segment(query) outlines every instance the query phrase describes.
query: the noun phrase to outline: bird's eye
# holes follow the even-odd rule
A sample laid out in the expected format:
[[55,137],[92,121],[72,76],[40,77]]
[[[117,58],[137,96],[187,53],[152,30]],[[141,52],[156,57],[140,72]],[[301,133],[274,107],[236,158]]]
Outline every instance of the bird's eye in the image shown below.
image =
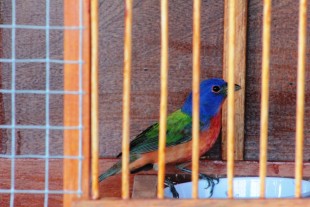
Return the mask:
[[220,91],[220,87],[218,86],[213,86],[212,89],[213,92],[218,93]]

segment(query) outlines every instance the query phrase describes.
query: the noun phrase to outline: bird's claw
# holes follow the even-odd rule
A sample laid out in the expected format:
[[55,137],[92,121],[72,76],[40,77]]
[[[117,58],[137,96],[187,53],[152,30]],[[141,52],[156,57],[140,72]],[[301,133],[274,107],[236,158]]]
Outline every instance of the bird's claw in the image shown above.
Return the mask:
[[172,192],[173,198],[179,198],[179,195],[176,189],[174,184],[171,180],[167,179],[165,179],[165,185],[166,185],[169,187],[171,194]]
[[204,174],[201,174],[199,175],[200,179],[206,180],[208,184],[208,186],[204,189],[209,189],[207,188],[211,187],[210,191],[210,195],[209,198],[211,198],[213,194],[215,185],[219,183],[219,178],[215,178]]

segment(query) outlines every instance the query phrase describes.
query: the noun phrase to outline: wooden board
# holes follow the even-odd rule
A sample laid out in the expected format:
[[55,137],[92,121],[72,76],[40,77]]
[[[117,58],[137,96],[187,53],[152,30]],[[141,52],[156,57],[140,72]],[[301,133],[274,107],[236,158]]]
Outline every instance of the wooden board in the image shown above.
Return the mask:
[[74,202],[74,207],[97,207],[102,206],[125,207],[146,207],[150,206],[163,207],[203,207],[207,206],[214,207],[245,207],[252,206],[263,207],[270,206],[275,207],[279,206],[283,207],[300,206],[306,206],[310,205],[310,200],[306,199],[281,199],[283,200],[275,199],[249,199],[243,200],[239,199],[235,200],[231,199],[197,199],[169,199],[163,200],[147,199],[141,200],[137,199],[133,200],[117,200],[101,199],[103,200],[91,201],[78,201]]
[[[44,160],[32,159],[17,159],[16,162],[16,188],[20,189],[44,190]],[[104,198],[121,198],[121,185],[120,174],[109,178],[100,184],[100,195]],[[267,162],[267,176],[294,177],[294,162]],[[50,189],[57,190],[62,190],[63,186],[63,160],[50,159]],[[200,171],[209,175],[224,176],[226,175],[226,162],[220,161],[200,161]],[[237,161],[235,164],[235,176],[258,176],[258,169],[259,165],[258,162],[252,161]],[[44,198],[44,195],[16,194],[16,206],[20,207],[21,206],[42,206]],[[10,189],[10,165],[11,161],[8,159],[0,159],[0,189]],[[190,180],[190,175],[185,175],[176,170],[174,166],[167,166],[167,173],[170,177],[175,179],[175,176],[178,175],[176,180],[182,182]],[[63,196],[61,195],[49,195],[49,206],[58,207],[62,206]],[[117,159],[100,159],[100,172],[105,171],[117,161]],[[0,206],[8,206],[9,200],[9,194],[0,194]],[[304,178],[310,178],[310,163],[308,162],[304,164]],[[146,171],[139,174],[141,175],[156,175],[157,171]],[[130,175],[130,181],[131,193],[133,189],[134,175]],[[155,185],[153,189],[157,189]]]
[[[295,114],[297,51],[298,2],[286,0],[273,1],[272,13],[270,107],[269,127],[268,160],[294,160]],[[121,127],[122,64],[123,30],[123,1],[107,0],[100,0],[100,130],[100,148],[101,156],[112,157],[120,153]],[[158,121],[159,113],[159,64],[160,46],[159,1],[136,1],[134,5],[133,74],[132,93],[131,128],[132,137],[154,122]],[[245,128],[244,159],[249,160],[258,160],[260,103],[261,50],[262,0],[250,0],[248,8],[247,53],[246,67],[247,65],[245,92]],[[171,0],[169,9],[170,27],[170,48],[169,97],[168,102],[169,112],[176,110],[181,106],[187,95],[191,90],[191,76],[192,48],[191,39],[192,21],[191,17],[192,7],[191,1],[183,0]],[[222,77],[224,4],[221,0],[202,1],[202,65],[202,77]],[[17,95],[17,124],[44,124],[44,99],[39,95]],[[17,29],[17,58],[43,58],[45,53],[44,38],[44,31]],[[44,89],[45,80],[42,76],[45,66],[37,63],[17,64],[17,89]],[[43,130],[18,130],[17,143],[17,154],[44,154]],[[35,0],[17,1],[18,17],[18,24],[28,24],[43,25],[45,16],[44,3],[39,3]],[[63,97],[55,95],[51,97],[51,124],[63,125]],[[51,31],[51,58],[63,59],[63,31]],[[309,88],[307,83],[306,88],[305,134],[304,156],[307,161],[310,153]],[[11,34],[9,29],[0,29],[0,54],[2,58],[10,58],[11,52]],[[63,0],[52,0],[51,5],[51,24],[60,26],[63,22]],[[63,90],[63,72],[62,65],[52,64],[51,89]],[[3,0],[0,5],[0,23],[11,24],[11,0]],[[51,154],[59,154],[63,152],[63,135],[56,131],[52,131]],[[1,88],[10,89],[10,75],[11,65],[7,63],[1,63]],[[0,142],[2,146],[2,153],[10,154],[11,145],[10,140],[10,130],[1,130],[3,136]],[[4,124],[10,124],[10,95],[3,94]],[[220,141],[214,150],[207,156],[211,159],[221,159]],[[306,81],[310,78],[306,72]]]
[[134,176],[132,196],[130,197],[139,199],[144,198],[155,198],[157,194],[157,183],[158,177],[155,175],[138,175]]
[[[235,83],[241,86],[241,90],[235,93],[235,112],[234,133],[235,145],[234,149],[235,160],[244,160],[244,125],[245,121],[244,117],[245,109],[245,95],[246,87],[245,89],[246,73],[246,46],[247,18],[248,0],[235,0],[236,8],[235,12],[236,16],[236,23],[235,27],[236,29],[234,61],[235,61],[234,74]],[[224,4],[225,5],[224,20],[224,30],[223,71],[223,78],[227,81],[228,65],[228,16],[229,10],[228,1],[226,0]],[[227,159],[227,104],[224,103],[222,113],[222,159],[225,160]]]
[[[299,1],[285,1],[272,1],[271,18],[271,43],[270,78],[269,119],[268,142],[268,160],[294,160],[295,156],[295,124],[296,102],[297,61],[298,15]],[[257,160],[259,156],[258,149],[259,144],[260,114],[261,57],[262,51],[262,23],[263,1],[257,0],[251,0],[249,3],[248,17],[247,64],[247,70],[245,116],[246,121],[245,126],[245,160]],[[310,85],[306,82],[305,125],[304,159],[309,161],[310,146],[310,131],[308,130],[310,126],[310,112],[309,108],[310,94]],[[307,67],[306,71],[309,71],[309,59],[307,59]],[[310,74],[306,72],[306,80],[310,79]],[[309,47],[309,37],[307,46]]]
[[[84,63],[81,69],[78,64],[64,64],[64,91],[79,91],[81,87],[84,93],[81,103],[78,95],[69,94],[64,95],[64,126],[71,127],[82,125],[84,130],[64,130],[64,150],[63,154],[66,156],[79,156],[80,148],[84,159],[80,161],[76,159],[64,159],[64,169],[63,190],[76,191],[80,189],[84,198],[90,198],[90,184],[89,180],[90,174],[90,29],[90,15],[89,11],[90,5],[90,0],[83,0],[83,21],[81,26],[86,28],[81,34],[79,30],[65,30],[64,37],[64,60],[79,60],[80,56],[80,49],[83,53],[81,57]],[[80,26],[80,13],[79,4],[70,0],[64,0],[65,26]],[[79,197],[79,196],[72,194],[64,194],[64,206],[68,207],[71,206],[72,199]],[[79,175],[79,165],[82,165],[82,171]],[[83,45],[79,45],[80,41],[79,41],[81,37]],[[83,117],[80,124],[80,116]],[[80,78],[82,81],[81,86],[80,85]],[[81,186],[79,186],[79,182],[81,182]]]

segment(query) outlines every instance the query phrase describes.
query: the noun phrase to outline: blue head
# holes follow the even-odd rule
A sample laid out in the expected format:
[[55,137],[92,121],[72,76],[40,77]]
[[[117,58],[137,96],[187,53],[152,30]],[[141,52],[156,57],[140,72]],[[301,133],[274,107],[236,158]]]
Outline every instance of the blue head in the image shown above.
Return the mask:
[[[206,123],[214,116],[218,113],[220,109],[222,104],[226,98],[227,96],[227,81],[226,83],[223,79],[213,78],[211,79],[205,80],[201,82],[200,87],[200,121],[204,123]],[[187,114],[192,115],[192,92],[187,98],[182,108],[181,107],[182,112],[186,113]],[[235,84],[235,89],[236,91],[240,89],[240,86]]]

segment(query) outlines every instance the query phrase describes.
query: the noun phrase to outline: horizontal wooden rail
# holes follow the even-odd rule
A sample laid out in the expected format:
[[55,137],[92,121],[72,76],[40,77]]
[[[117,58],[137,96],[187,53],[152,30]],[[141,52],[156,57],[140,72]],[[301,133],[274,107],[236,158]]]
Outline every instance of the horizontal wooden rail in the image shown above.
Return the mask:
[[[16,159],[17,173],[16,187],[19,189],[44,189],[44,167],[45,163],[44,160],[36,159]],[[295,162],[267,162],[267,176],[294,177],[295,169]],[[121,174],[107,179],[105,182],[100,183],[100,194],[104,197],[121,197],[121,191],[120,187],[121,183]],[[51,184],[50,189],[62,189],[63,179],[62,169],[63,167],[63,161],[59,159],[50,159],[50,178]],[[217,175],[221,177],[226,177],[226,162],[222,161],[202,161],[200,161],[200,172],[212,175]],[[256,161],[235,161],[235,176],[258,176],[259,168],[259,163]],[[6,189],[10,189],[10,168],[11,160],[2,158],[0,158],[0,180],[1,188]],[[16,195],[16,202],[23,202],[24,206],[40,206],[45,195]],[[120,159],[100,159],[99,161],[100,171],[104,171],[110,167]],[[62,195],[52,195],[49,204],[54,207],[62,206]],[[310,178],[310,162],[304,162],[303,167],[304,179]],[[166,171],[168,175],[182,174],[173,166],[167,166]],[[1,206],[8,206],[9,200],[9,193],[7,196],[3,194],[0,202]],[[150,175],[157,175],[156,171],[150,170],[152,171],[145,171],[139,174]],[[133,177],[136,175],[130,175],[130,186],[133,186]],[[188,180],[190,180],[190,175],[188,175]]]
[[164,200],[148,199],[143,200],[139,199],[126,201],[122,200],[117,200],[103,199],[105,200],[89,201],[78,201],[74,203],[73,207],[99,207],[103,206],[124,207],[140,207],[156,206],[158,207],[163,206],[194,207],[203,207],[207,206],[218,207],[225,207],[223,206],[232,207],[245,207],[254,206],[259,207],[274,206],[272,207],[280,206],[284,207],[299,206],[307,206],[310,204],[310,200],[306,199],[280,199],[282,200],[276,199],[248,199],[244,200],[238,199],[234,200],[228,199],[221,199],[223,200],[215,199],[187,200],[179,199],[181,200],[171,199]]

